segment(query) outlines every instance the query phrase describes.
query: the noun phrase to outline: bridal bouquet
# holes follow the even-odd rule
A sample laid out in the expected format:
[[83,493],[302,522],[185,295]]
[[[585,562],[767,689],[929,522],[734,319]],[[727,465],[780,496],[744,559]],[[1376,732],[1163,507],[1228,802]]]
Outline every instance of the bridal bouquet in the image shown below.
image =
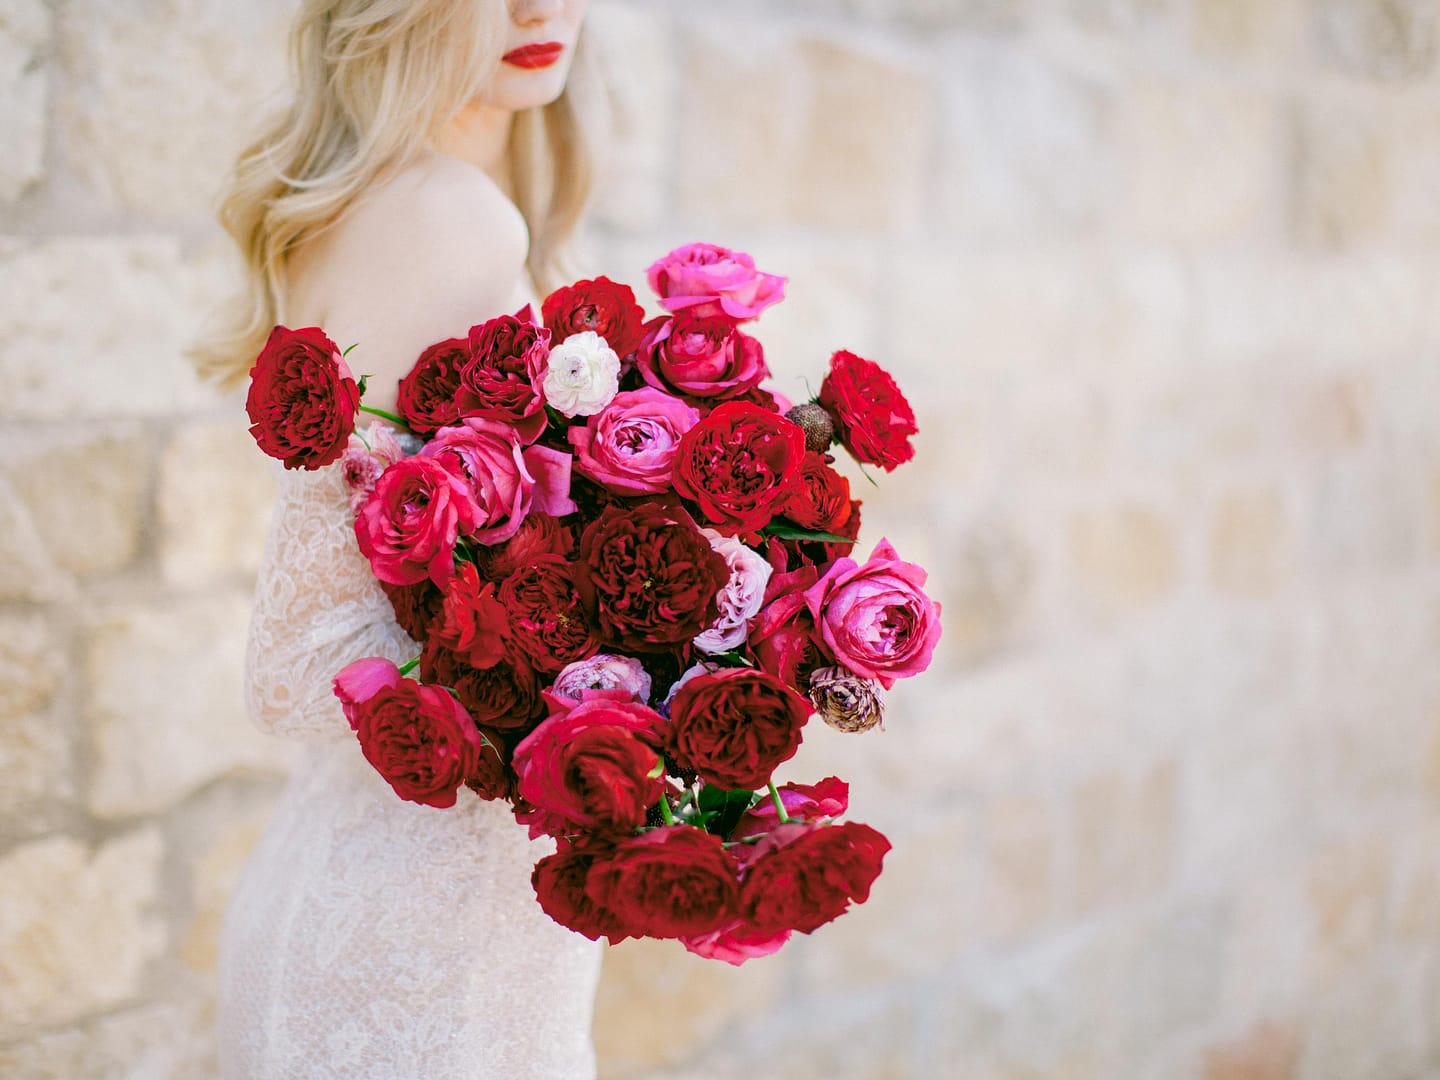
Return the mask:
[[[807,934],[867,898],[890,843],[872,827],[838,820],[849,803],[844,781],[775,785],[774,771],[794,756],[812,715],[847,733],[879,725],[885,689],[927,667],[940,632],[939,607],[923,590],[927,574],[882,540],[863,562],[852,555],[861,510],[829,452],[836,442],[860,462],[890,470],[913,457],[914,413],[892,378],[872,361],[837,351],[816,399],[793,407],[762,384],[769,374],[761,344],[743,328],[783,296],[785,279],[757,270],[751,256],[712,245],[688,245],[654,263],[647,276],[664,313],[648,321],[631,288],[602,277],[556,290],[534,311],[499,316],[425,350],[398,386],[398,416],[367,407],[344,356],[321,330],[276,327],[252,371],[247,408],[258,445],[292,469],[340,464],[350,488],[356,541],[420,655],[405,665],[361,657],[335,675],[334,688],[366,758],[403,800],[451,808],[462,789],[511,803],[519,823],[557,843],[532,874],[538,901],[554,920],[593,939],[676,938],[694,953],[735,963],[777,951],[795,930]],[[361,410],[394,423],[371,422],[365,439],[354,425]]]

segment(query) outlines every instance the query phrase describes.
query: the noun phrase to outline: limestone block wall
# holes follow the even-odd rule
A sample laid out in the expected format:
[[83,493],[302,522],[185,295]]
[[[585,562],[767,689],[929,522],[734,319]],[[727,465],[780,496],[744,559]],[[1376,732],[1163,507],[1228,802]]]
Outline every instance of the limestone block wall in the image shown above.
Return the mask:
[[[897,373],[921,416],[916,463],[864,490],[867,548],[882,535],[931,568],[947,631],[930,674],[895,691],[886,732],[851,738],[813,728],[793,772],[852,781],[855,817],[887,831],[896,845],[870,903],[770,960],[735,969],[696,961],[670,945],[627,944],[609,952],[595,1031],[605,1077],[647,1080],[742,1077],[1249,1080],[1404,1080],[1440,1074],[1440,126],[1440,2],[1404,0],[595,0],[594,29],[611,57],[618,130],[588,242],[593,270],[636,281],[653,256],[692,238],[739,245],[791,280],[790,297],[757,327],[784,388],[800,396],[838,345],[872,356]],[[215,938],[228,893],[284,779],[290,747],[250,732],[240,703],[242,632],[273,490],[236,405],[194,382],[179,351],[233,279],[209,206],[220,173],[266,95],[280,85],[290,0],[0,0],[0,1076],[211,1077]]]

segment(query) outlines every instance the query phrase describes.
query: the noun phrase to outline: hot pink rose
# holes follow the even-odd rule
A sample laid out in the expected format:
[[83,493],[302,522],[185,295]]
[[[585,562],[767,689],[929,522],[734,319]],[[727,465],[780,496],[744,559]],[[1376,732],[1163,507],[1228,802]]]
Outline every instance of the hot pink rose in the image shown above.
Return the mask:
[[[829,777],[813,785],[785,784],[777,789],[790,821],[808,823],[843,815],[848,808],[849,784],[836,777]],[[742,839],[768,833],[781,823],[772,797],[760,801],[739,819],[729,835],[734,839]],[[743,863],[748,865],[748,856],[755,849],[751,849],[741,856]]]
[[628,496],[663,492],[671,488],[673,462],[680,439],[701,419],[698,411],[674,396],[646,386],[637,390],[619,393],[602,411],[590,418],[585,426],[569,428],[568,437],[575,450],[574,469],[615,493]]
[[637,368],[647,383],[661,390],[700,399],[726,399],[738,397],[754,390],[769,373],[760,343],[754,338],[740,332],[730,320],[720,315],[704,316],[685,311],[668,320],[662,320],[649,326],[637,357]]
[[420,456],[431,459],[467,483],[478,512],[472,535],[482,544],[498,544],[513,536],[532,507],[559,517],[576,509],[568,497],[570,457],[542,446],[522,447],[520,436],[510,424],[482,418],[467,418],[461,425],[443,428],[423,448]]
[[380,581],[394,585],[412,585],[428,577],[442,588],[453,576],[453,552],[458,536],[474,529],[480,516],[469,484],[427,456],[405,458],[386,469],[354,522],[357,543]]
[[863,567],[847,556],[836,560],[816,584],[805,591],[805,599],[823,644],[838,661],[859,675],[877,679],[887,689],[898,679],[917,675],[928,667],[941,632],[940,606],[922,591],[928,575],[920,565],[901,561],[889,540],[882,540]]
[[738,920],[722,928],[707,934],[680,939],[682,945],[689,951],[704,958],[720,960],[738,967],[748,960],[776,953],[789,939],[792,932],[788,929],[773,933],[761,932],[742,921]]
[[786,278],[760,272],[749,254],[710,244],[692,244],[676,249],[648,268],[648,281],[665,309],[674,312],[689,309],[725,314],[735,321],[754,319],[767,307],[783,299]]
[[333,691],[341,702],[343,711],[352,729],[356,730],[358,722],[358,709],[383,689],[393,689],[401,680],[399,669],[392,661],[381,657],[368,657],[351,662],[333,678]]

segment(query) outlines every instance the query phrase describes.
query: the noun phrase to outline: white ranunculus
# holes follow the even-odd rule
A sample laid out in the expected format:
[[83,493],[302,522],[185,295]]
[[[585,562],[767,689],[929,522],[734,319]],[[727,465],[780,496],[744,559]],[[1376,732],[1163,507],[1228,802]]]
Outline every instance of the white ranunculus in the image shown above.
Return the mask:
[[770,563],[761,555],[734,538],[725,536],[712,529],[703,529],[713,549],[725,559],[730,572],[730,579],[717,595],[720,613],[715,622],[693,640],[697,649],[712,655],[727,652],[738,648],[747,639],[750,622],[760,611],[772,570]]
[[549,404],[568,418],[576,416],[591,416],[601,411],[615,396],[619,389],[620,359],[604,338],[592,331],[585,331],[572,335],[550,351],[548,361],[548,370],[543,383],[543,392]]

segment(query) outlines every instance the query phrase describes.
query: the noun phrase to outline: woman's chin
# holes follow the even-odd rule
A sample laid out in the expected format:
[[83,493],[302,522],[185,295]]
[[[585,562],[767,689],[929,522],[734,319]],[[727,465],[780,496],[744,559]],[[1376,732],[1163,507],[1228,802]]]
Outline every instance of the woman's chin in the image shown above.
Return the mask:
[[558,99],[564,91],[569,71],[569,64],[557,64],[551,67],[540,69],[502,68],[486,91],[485,98],[487,104],[510,111],[517,111],[546,106]]

